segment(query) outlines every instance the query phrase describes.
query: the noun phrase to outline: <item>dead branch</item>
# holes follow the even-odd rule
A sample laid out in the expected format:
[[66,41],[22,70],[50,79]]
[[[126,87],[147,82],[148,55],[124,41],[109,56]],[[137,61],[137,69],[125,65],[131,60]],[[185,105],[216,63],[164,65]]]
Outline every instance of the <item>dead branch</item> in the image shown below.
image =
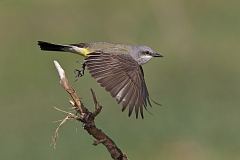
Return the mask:
[[[95,110],[91,112],[84,106],[76,92],[71,86],[69,83],[64,71],[57,61],[54,61],[55,66],[58,72],[59,77],[60,79],[60,83],[61,85],[70,96],[71,98],[70,103],[73,107],[77,114],[75,115],[71,113],[67,112],[64,113],[68,115],[60,122],[60,123],[55,132],[55,136],[53,138],[56,145],[56,140],[58,133],[60,127],[69,119],[74,119],[79,121],[83,123],[83,127],[93,138],[94,136],[94,141],[93,145],[103,144],[107,149],[111,156],[114,160],[127,160],[127,156],[119,149],[112,139],[108,136],[100,129],[96,127],[95,123],[95,119],[97,115],[101,112],[102,108],[102,107],[97,100],[96,96],[93,90],[91,88],[91,91],[95,107],[94,106]],[[59,110],[63,113],[65,111]]]

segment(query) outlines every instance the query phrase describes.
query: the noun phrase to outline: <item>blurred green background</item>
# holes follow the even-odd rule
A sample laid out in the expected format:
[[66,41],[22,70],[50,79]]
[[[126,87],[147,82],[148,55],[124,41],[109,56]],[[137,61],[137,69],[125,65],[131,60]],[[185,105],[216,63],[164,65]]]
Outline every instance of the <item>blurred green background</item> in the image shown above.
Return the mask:
[[[109,134],[130,159],[173,160],[240,160],[240,84],[240,44],[240,1],[208,0],[199,1],[195,0],[159,0],[135,0],[131,1],[123,0],[119,1],[107,0],[98,1],[82,0],[43,0],[39,1],[35,0],[0,0],[0,7],[0,126],[0,159],[8,160],[17,159],[32,160],[53,159],[57,160],[72,159],[82,159],[86,160],[99,159],[111,159],[105,148],[100,145],[96,147],[92,146],[93,139],[83,130],[81,124],[73,121],[64,125],[60,132],[56,150],[51,145],[51,138],[57,125],[53,121],[61,119],[64,115],[54,110],[54,106],[70,111],[68,100],[68,96],[59,85],[57,75],[53,63],[54,59],[58,60],[65,69],[73,85],[78,91],[87,106],[92,107],[90,88],[95,90],[99,100],[104,107],[103,111],[97,119],[97,125]],[[73,70],[81,65],[82,58],[71,54],[45,53],[39,50],[36,41],[41,40],[60,43],[69,43],[99,41],[115,42],[147,45],[162,53],[166,57],[159,59],[155,59],[144,66],[146,80],[151,97],[164,105],[160,107],[155,105],[149,109],[153,116],[145,112],[145,120],[128,118],[126,112],[122,113],[119,105],[87,74],[75,83]]]

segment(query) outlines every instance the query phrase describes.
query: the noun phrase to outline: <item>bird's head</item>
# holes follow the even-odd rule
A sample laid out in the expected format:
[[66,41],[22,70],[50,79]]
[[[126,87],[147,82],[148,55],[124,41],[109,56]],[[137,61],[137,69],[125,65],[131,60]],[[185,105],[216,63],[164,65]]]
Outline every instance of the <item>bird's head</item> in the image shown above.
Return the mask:
[[162,57],[164,56],[159,53],[150,48],[151,47],[145,46],[135,46],[134,49],[132,57],[133,55],[133,57],[138,63],[140,65],[147,63],[151,58],[156,57]]

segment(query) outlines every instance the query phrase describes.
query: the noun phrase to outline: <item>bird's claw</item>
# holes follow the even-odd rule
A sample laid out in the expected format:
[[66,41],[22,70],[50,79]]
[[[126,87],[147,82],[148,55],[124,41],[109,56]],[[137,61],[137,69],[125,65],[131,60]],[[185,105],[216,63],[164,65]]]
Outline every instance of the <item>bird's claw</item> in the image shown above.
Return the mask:
[[84,62],[81,69],[75,69],[74,71],[75,77],[77,78],[76,81],[80,76],[81,78],[84,74],[85,68],[85,64]]
[[75,69],[74,72],[76,78],[82,77],[84,74],[84,70],[82,69]]

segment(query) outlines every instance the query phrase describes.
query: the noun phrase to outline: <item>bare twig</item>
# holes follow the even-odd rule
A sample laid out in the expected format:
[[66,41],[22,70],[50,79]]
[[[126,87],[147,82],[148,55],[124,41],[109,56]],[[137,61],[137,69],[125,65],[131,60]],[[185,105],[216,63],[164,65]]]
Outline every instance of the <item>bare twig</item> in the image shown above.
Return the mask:
[[94,118],[95,117],[101,112],[102,108],[102,107],[97,100],[95,93],[92,88],[91,91],[94,103],[95,107],[95,109],[93,113]]
[[101,143],[102,144],[106,147],[111,156],[114,160],[127,160],[127,156],[124,154],[122,152],[117,146],[111,138],[107,136],[104,132],[96,127],[95,122],[95,118],[101,111],[102,107],[97,100],[96,96],[93,90],[91,88],[91,91],[95,107],[95,108],[94,112],[91,112],[84,106],[76,92],[71,86],[68,81],[64,71],[57,61],[54,61],[54,63],[59,75],[61,85],[71,97],[70,103],[73,107],[77,113],[77,115],[57,109],[58,110],[68,115],[61,121],[55,132],[54,141],[55,142],[58,135],[59,128],[69,119],[75,119],[82,122],[85,130],[95,139],[93,144],[96,145]]
[[77,119],[78,117],[72,113],[62,110],[56,107],[53,108],[56,109],[56,110],[61,112],[65,114],[67,114],[67,115],[64,119],[56,121],[59,122],[60,122],[54,133],[54,135],[52,139],[52,143],[55,150],[56,146],[56,144],[58,136],[58,133],[61,126],[68,120],[73,119]]
[[58,136],[58,132],[60,128],[69,118],[67,115],[62,121],[61,119],[61,121],[56,129],[54,133],[54,135],[52,139],[52,143],[55,150],[56,148],[56,144]]

